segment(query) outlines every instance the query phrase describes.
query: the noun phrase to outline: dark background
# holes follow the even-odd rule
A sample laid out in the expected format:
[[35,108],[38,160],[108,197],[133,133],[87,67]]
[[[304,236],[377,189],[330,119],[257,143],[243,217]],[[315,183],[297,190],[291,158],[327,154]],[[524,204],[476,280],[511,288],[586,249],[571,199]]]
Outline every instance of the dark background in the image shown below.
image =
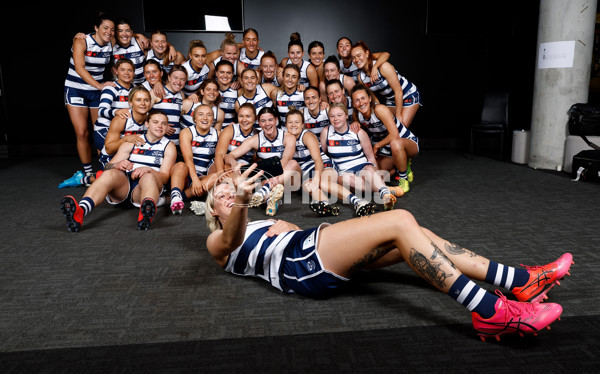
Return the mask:
[[[422,146],[462,148],[467,143],[469,124],[478,119],[483,93],[494,90],[508,90],[511,95],[511,128],[528,130],[530,123],[536,48],[539,1],[493,0],[486,1],[466,0],[457,1],[435,0],[359,1],[331,2],[307,0],[298,4],[263,0],[245,0],[245,28],[254,27],[259,33],[261,48],[274,51],[279,60],[285,56],[290,33],[300,32],[306,50],[312,40],[324,42],[326,55],[336,54],[335,45],[339,37],[346,36],[353,41],[364,40],[372,51],[387,51],[391,54],[390,61],[401,74],[418,86],[423,104],[410,128],[422,139]],[[40,5],[23,2],[12,4],[10,11],[2,11],[2,28],[6,37],[0,60],[2,74],[4,109],[2,131],[7,133],[9,154],[75,153],[75,137],[63,101],[63,89],[73,36],[78,32],[92,32],[94,17],[100,9],[115,15],[128,17],[135,31],[149,36],[149,30],[144,30],[141,0],[131,1],[77,2],[46,2]],[[210,50],[218,49],[225,33],[167,32],[169,41],[185,56],[191,39],[202,39]],[[164,18],[171,20],[186,17],[194,12],[188,3],[164,3]],[[236,41],[241,42],[241,33],[236,33]]]

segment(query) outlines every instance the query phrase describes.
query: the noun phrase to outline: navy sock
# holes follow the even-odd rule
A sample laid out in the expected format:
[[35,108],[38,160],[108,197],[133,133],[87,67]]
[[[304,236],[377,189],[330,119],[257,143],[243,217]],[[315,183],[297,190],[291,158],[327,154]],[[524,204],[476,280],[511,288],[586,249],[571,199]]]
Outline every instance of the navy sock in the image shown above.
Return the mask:
[[347,196],[348,200],[351,204],[356,205],[357,205],[359,201],[360,203],[360,199],[353,194],[351,193]]
[[485,319],[491,318],[496,313],[495,306],[498,297],[488,292],[481,288],[464,275],[461,275],[455,282],[448,293],[448,295],[455,299],[469,310],[478,314]]
[[527,270],[521,269],[517,269],[513,267],[503,265],[493,261],[490,262],[486,276],[485,282],[493,285],[511,290],[516,287],[519,287],[525,285],[529,279],[529,274]]
[[93,173],[93,170],[92,163],[83,163],[84,174],[89,174]]
[[87,197],[85,197],[79,202],[79,206],[83,209],[84,213],[84,217],[85,216],[95,207],[94,201],[91,198]]

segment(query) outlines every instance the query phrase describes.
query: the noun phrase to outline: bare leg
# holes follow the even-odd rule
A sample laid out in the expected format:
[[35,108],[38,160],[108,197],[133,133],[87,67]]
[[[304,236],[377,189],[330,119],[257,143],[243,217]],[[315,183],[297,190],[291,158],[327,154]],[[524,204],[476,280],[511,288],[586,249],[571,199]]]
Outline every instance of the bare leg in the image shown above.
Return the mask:
[[119,170],[111,169],[106,171],[102,174],[102,178],[98,178],[85,192],[84,197],[90,197],[94,202],[95,206],[97,206],[104,201],[105,198],[108,194],[112,200],[121,201],[125,199],[129,191],[129,185],[126,174]]
[[89,139],[88,118],[91,111],[90,108],[67,105],[67,110],[75,132],[76,138],[76,145],[78,154],[81,162],[84,163],[91,163],[92,161],[90,140]]
[[139,203],[146,198],[150,198],[155,201],[158,201],[159,195],[162,190],[162,183],[159,178],[153,173],[146,173],[140,177],[138,185],[132,192],[132,199],[135,203]]
[[404,210],[396,210],[342,222],[327,227],[321,231],[318,246],[319,253],[325,268],[341,276],[348,277],[355,271],[378,261],[395,247],[401,256],[415,272],[439,290],[448,292],[451,286],[462,273],[457,268],[432,239],[427,236],[410,213]]
[[402,112],[402,118],[400,119],[406,128],[408,128],[412,122],[416,114],[416,113],[420,106],[419,104],[418,104],[407,107],[403,107]]

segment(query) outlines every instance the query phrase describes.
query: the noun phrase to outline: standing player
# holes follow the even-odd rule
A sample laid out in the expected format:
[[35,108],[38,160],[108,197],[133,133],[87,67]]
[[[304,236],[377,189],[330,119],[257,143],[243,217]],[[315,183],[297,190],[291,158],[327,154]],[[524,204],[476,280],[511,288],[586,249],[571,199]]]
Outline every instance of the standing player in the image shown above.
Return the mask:
[[82,164],[83,171],[79,170],[70,178],[60,183],[59,188],[82,185],[82,180],[85,175],[91,175],[93,171],[92,158],[92,149],[89,139],[89,119],[94,124],[98,117],[98,109],[100,102],[101,90],[107,86],[115,86],[114,82],[104,82],[104,72],[111,59],[112,53],[111,41],[114,35],[114,21],[106,15],[102,15],[96,18],[94,33],[87,35],[85,39],[74,38],[72,49],[72,54],[66,79],[64,89],[66,107],[75,132],[78,156]]

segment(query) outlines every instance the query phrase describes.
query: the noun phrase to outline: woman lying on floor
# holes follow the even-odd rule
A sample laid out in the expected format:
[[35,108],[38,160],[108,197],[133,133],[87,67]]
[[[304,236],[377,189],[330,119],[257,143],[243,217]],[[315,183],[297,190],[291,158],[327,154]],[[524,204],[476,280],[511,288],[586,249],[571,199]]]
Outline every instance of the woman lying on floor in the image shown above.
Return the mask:
[[[268,220],[248,222],[248,207],[256,181],[262,175],[261,171],[250,177],[256,163],[239,175],[240,166],[225,179],[216,184],[207,197],[207,223],[212,233],[207,237],[207,249],[219,265],[235,275],[258,277],[266,280],[281,291],[316,298],[328,297],[344,285],[355,272],[364,269],[374,269],[406,261],[413,270],[437,289],[449,295],[470,310],[474,327],[482,338],[514,333],[534,333],[547,327],[562,315],[562,306],[554,303],[540,303],[552,287],[568,273],[573,258],[568,252],[551,264],[518,269],[494,262],[445,240],[419,225],[411,214],[404,210],[392,210],[329,225],[323,222],[319,227],[303,230],[289,222]],[[508,300],[498,289],[494,295],[482,289],[470,278],[508,289],[519,301]]]

